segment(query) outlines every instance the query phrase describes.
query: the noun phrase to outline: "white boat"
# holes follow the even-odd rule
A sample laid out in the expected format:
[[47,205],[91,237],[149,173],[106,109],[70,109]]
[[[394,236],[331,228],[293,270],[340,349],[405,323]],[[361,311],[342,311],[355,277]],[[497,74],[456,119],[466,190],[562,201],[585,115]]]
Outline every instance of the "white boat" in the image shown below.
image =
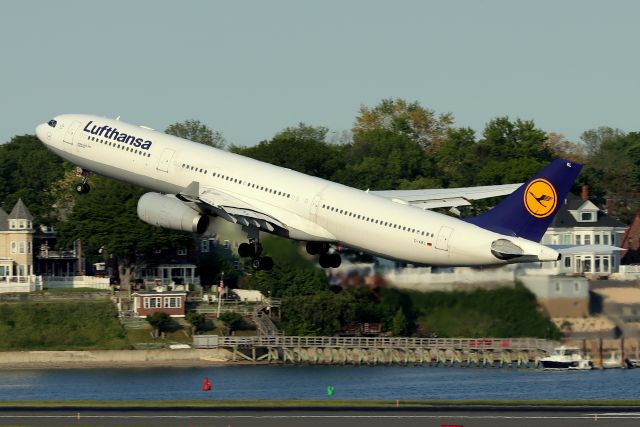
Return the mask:
[[603,359],[602,363],[602,367],[606,369],[615,368],[631,368],[635,367],[633,363],[626,357],[623,361],[620,351],[612,351],[608,359]]
[[573,347],[562,346],[554,349],[553,353],[550,355],[541,359],[540,362],[543,369],[570,370],[588,370],[593,369],[593,362],[587,357],[583,356],[579,348]]

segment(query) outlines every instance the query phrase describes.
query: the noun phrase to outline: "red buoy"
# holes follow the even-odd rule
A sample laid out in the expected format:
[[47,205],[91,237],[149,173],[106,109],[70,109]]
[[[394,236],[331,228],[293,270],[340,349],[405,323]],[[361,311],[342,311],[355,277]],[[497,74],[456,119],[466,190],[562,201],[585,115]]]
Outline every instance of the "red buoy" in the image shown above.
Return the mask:
[[211,391],[212,386],[210,380],[209,381],[208,377],[205,377],[202,384],[202,391]]

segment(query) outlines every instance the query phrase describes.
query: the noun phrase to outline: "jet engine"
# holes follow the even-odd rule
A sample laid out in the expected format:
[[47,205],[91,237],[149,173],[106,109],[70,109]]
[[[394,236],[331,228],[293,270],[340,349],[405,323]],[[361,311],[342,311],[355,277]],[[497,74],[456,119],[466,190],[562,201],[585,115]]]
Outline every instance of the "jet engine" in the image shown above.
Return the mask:
[[201,234],[206,231],[209,221],[209,217],[198,212],[188,206],[173,195],[151,192],[143,195],[139,200],[137,206],[138,217],[143,221],[152,225],[175,230],[194,232]]

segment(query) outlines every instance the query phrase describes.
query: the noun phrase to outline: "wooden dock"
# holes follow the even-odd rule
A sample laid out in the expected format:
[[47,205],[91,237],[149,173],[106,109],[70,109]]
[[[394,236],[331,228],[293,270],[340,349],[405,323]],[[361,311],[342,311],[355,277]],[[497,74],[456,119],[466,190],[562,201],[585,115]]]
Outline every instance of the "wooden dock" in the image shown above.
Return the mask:
[[466,338],[456,339],[434,338],[368,337],[328,337],[280,336],[232,337],[211,335],[194,336],[194,348],[223,348],[232,352],[234,361],[247,361],[257,363],[349,365],[412,365],[477,367],[537,367],[539,360],[550,352],[559,343],[547,340],[528,338]]

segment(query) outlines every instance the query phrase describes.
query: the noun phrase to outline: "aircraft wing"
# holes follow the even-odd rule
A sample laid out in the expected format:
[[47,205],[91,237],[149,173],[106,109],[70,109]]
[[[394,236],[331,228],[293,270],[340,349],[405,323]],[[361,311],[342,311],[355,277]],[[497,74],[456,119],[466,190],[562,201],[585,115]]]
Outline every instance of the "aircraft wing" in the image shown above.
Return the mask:
[[511,193],[523,184],[505,184],[499,185],[456,188],[430,189],[408,190],[369,191],[370,194],[390,199],[396,202],[416,206],[425,209],[430,209],[444,207],[453,207],[471,205],[470,200],[476,200],[507,195]]
[[286,228],[280,221],[262,212],[250,204],[230,194],[211,188],[206,188],[198,196],[196,203],[203,203],[210,209],[219,216],[231,222],[247,226],[252,225],[264,230],[274,231],[275,227]]

